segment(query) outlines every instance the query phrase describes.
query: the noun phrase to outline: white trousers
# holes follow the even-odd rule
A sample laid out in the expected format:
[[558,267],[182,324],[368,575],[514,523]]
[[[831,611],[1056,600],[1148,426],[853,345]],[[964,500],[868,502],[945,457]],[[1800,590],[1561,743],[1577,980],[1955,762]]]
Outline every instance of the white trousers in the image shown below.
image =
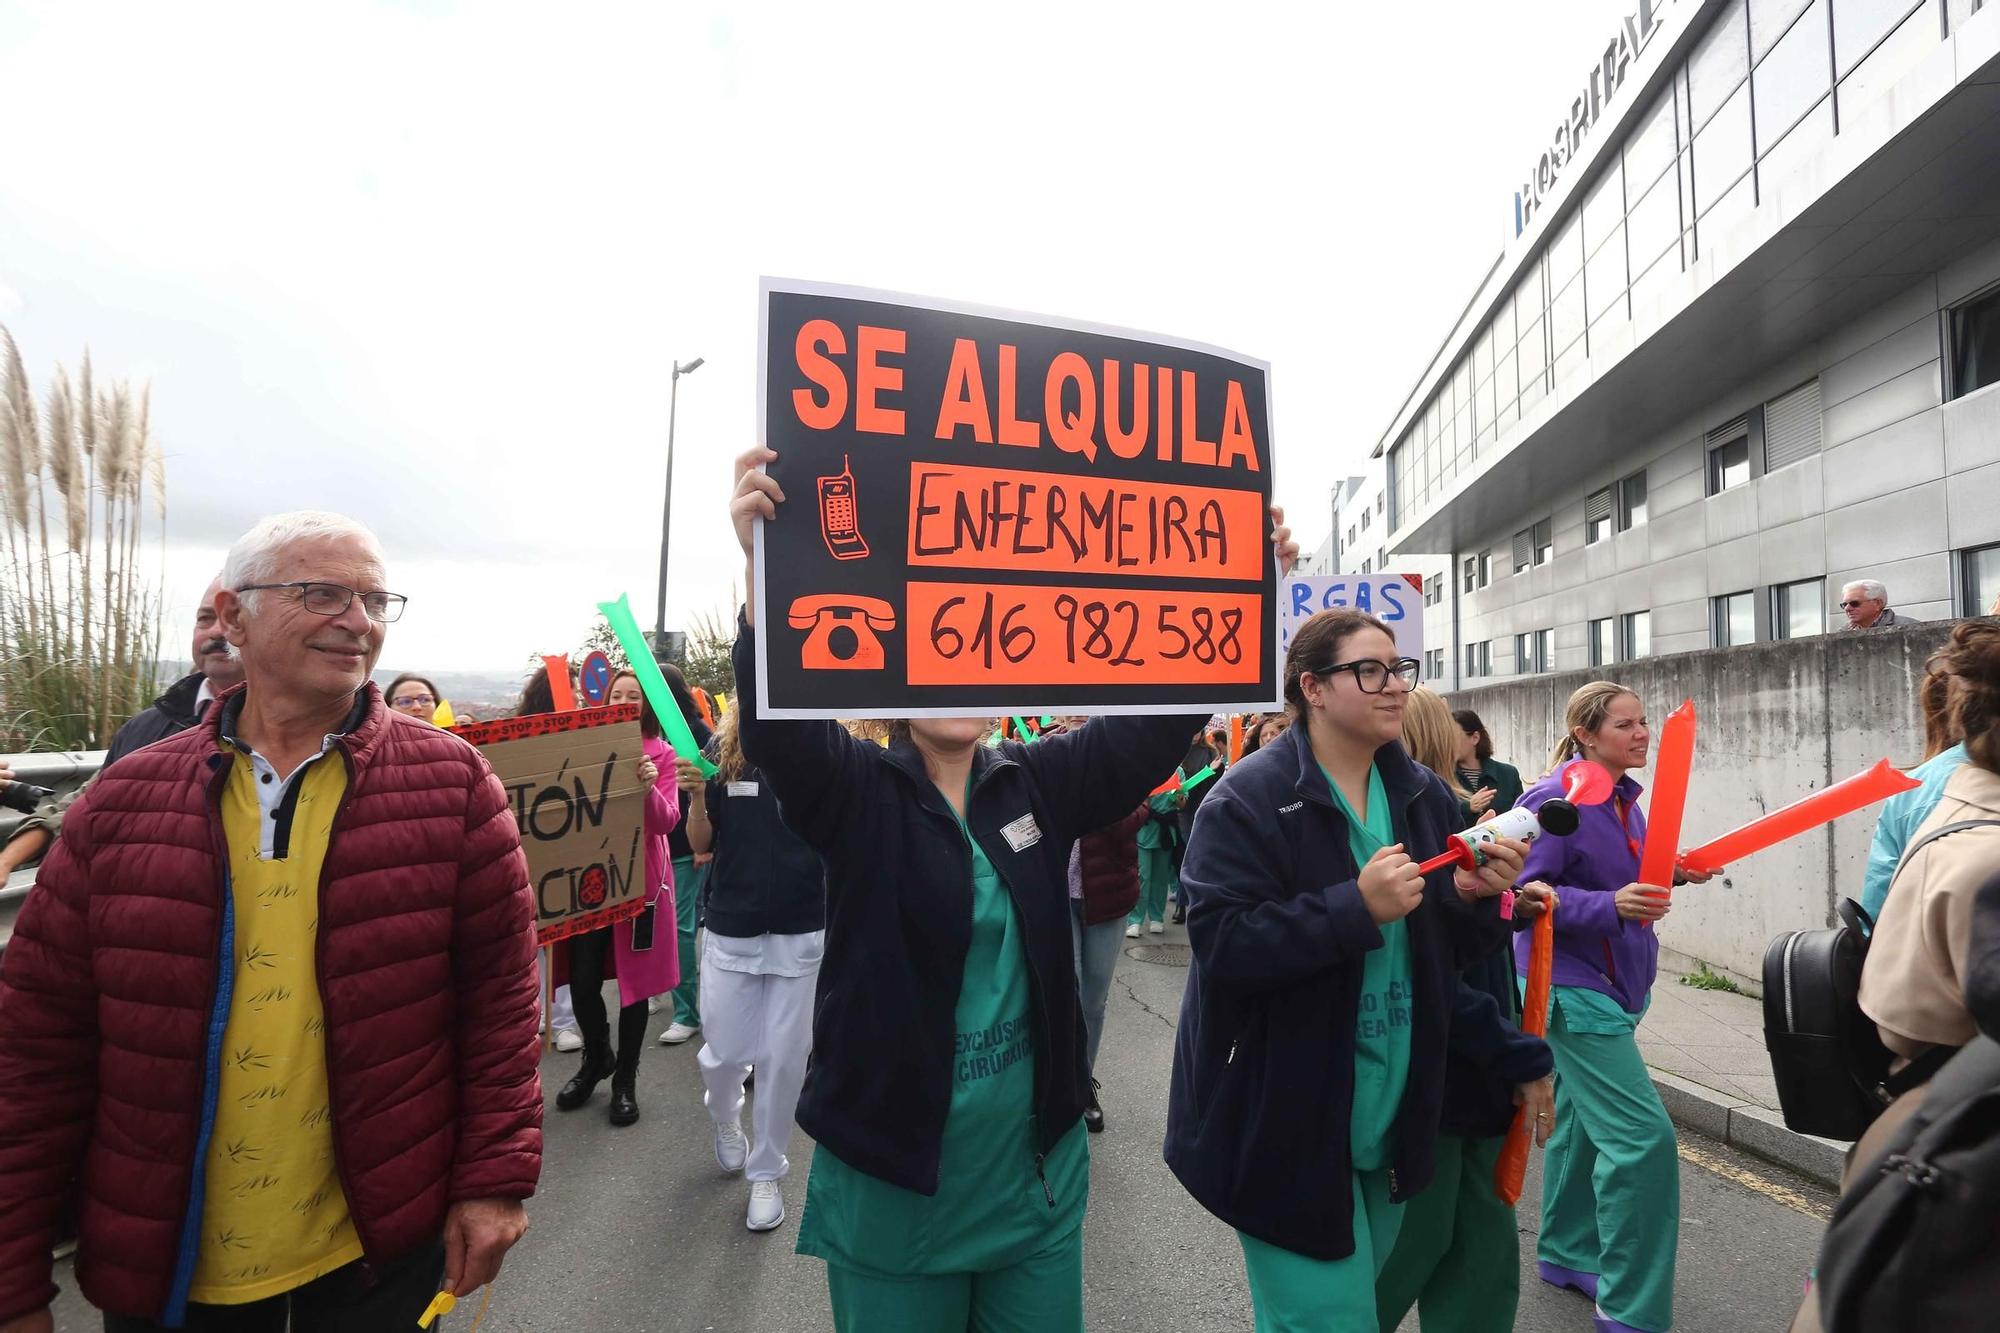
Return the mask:
[[704,1044],[697,1058],[705,1082],[705,1103],[716,1124],[738,1123],[745,1098],[745,1080],[754,1064],[756,1084],[745,1179],[752,1181],[782,1179],[790,1169],[786,1154],[811,1046],[816,973],[795,977],[750,973],[717,966],[711,949],[704,947],[701,966],[702,1028]]
[[[553,1010],[555,1031],[572,1030],[577,1027],[569,987],[566,983],[556,988]],[[542,1008],[547,993],[547,978],[548,954],[546,950],[537,950],[538,973],[542,979],[538,988],[538,1009]],[[543,1015],[543,1026],[547,1025],[548,1015]]]

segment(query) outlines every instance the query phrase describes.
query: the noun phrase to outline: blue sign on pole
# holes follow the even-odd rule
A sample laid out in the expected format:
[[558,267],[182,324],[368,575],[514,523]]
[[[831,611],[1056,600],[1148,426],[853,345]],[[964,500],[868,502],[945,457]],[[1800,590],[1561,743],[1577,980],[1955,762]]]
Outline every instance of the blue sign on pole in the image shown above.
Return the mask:
[[580,673],[581,688],[587,702],[592,706],[599,706],[604,703],[613,675],[611,663],[607,655],[601,651],[594,651],[583,662]]

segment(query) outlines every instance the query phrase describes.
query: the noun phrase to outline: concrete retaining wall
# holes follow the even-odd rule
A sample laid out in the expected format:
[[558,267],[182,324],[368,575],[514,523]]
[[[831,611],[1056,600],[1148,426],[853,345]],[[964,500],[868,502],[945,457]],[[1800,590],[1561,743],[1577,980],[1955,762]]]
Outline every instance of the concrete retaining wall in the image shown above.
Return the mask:
[[[1948,637],[1952,622],[1933,622],[1899,629],[1828,634],[1822,637],[1650,658],[1592,670],[1521,678],[1451,695],[1453,706],[1476,709],[1493,737],[1498,757],[1519,766],[1526,781],[1546,770],[1570,693],[1592,679],[1615,679],[1640,693],[1655,727],[1682,698],[1693,698],[1699,717],[1696,761],[1681,845],[1690,847],[1863,769],[1884,756],[1906,768],[1922,756],[1922,731],[1914,692],[1927,656]],[[1828,924],[1838,897],[1859,895],[1874,817],[1866,811],[1744,860],[1707,885],[1682,889],[1662,930],[1662,945],[1755,981],[1767,941],[1782,930]]]

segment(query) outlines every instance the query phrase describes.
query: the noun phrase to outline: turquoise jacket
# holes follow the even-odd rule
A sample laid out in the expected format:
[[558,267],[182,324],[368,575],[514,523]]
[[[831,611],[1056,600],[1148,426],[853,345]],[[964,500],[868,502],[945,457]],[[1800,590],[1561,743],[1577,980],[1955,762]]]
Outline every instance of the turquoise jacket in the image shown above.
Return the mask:
[[1968,758],[1962,742],[1943,751],[1909,772],[1923,784],[1919,788],[1890,796],[1882,806],[1868,856],[1861,904],[1871,920],[1879,919],[1896,870],[1910,838],[1938,804],[1948,779]]

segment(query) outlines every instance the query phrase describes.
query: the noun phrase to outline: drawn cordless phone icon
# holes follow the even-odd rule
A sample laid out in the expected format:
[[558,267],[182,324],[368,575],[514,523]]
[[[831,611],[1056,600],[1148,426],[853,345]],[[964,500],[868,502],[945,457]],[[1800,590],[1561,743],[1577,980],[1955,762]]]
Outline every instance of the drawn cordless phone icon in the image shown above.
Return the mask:
[[823,538],[830,553],[837,560],[865,559],[870,553],[869,547],[858,531],[855,491],[855,484],[848,458],[843,456],[843,471],[837,476],[819,477],[820,514]]
[[885,666],[885,654],[877,632],[892,631],[896,625],[896,610],[886,601],[856,594],[833,593],[799,597],[789,607],[788,624],[794,629],[809,631],[801,650],[801,666],[808,670],[879,670]]

